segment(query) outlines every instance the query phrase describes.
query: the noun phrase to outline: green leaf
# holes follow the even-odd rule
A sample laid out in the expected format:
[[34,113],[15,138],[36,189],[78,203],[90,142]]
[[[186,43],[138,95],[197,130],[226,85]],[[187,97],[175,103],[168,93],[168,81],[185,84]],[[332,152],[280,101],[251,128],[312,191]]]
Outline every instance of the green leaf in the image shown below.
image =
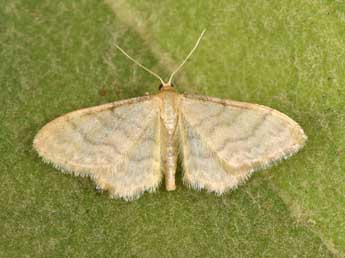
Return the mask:
[[[344,78],[343,19],[344,9],[336,2],[302,3],[295,1],[280,3],[264,1],[168,1],[90,1],[6,0],[0,5],[0,122],[0,257],[329,257],[344,254],[344,197],[343,152],[345,118],[342,104]],[[192,46],[203,28],[209,29],[200,47],[175,80],[179,90],[264,104],[283,111],[300,123],[310,138],[306,148],[294,157],[269,170],[257,174],[237,190],[219,197],[208,193],[190,190],[182,185],[179,172],[176,192],[166,192],[162,186],[157,193],[147,193],[137,201],[129,203],[119,200],[111,200],[106,193],[97,192],[91,180],[65,175],[41,161],[31,146],[33,137],[45,123],[69,111],[113,101],[156,92],[159,82],[125,58],[112,44],[116,42],[141,62],[166,78]]]

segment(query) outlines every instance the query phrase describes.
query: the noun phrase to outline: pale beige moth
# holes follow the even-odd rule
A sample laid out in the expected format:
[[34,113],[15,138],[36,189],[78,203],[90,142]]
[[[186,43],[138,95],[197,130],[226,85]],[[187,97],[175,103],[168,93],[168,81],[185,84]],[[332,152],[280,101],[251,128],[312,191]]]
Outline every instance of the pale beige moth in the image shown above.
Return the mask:
[[183,183],[195,189],[201,189],[220,194],[236,187],[247,179],[253,172],[271,165],[276,161],[286,158],[298,151],[304,144],[307,138],[302,129],[296,122],[283,113],[265,106],[210,97],[177,93],[171,83],[174,75],[191,55],[199,43],[203,32],[196,44],[184,61],[175,71],[166,83],[157,75],[127,55],[121,48],[117,46],[125,55],[149,72],[160,79],[161,85],[159,94],[144,96],[79,110],[63,115],[45,125],[34,138],[34,147],[42,158],[62,171],[81,176],[89,176],[95,181],[97,188],[108,191],[113,198],[122,198],[126,200],[134,200],[146,191],[155,191],[164,178],[166,190],[170,191],[175,189],[175,175],[178,153],[180,154],[183,171]]

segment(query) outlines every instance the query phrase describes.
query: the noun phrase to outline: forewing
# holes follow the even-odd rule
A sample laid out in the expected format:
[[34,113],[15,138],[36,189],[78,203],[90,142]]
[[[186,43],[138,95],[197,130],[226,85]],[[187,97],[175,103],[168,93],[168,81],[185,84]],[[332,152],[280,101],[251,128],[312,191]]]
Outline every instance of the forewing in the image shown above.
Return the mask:
[[290,118],[276,110],[264,106],[253,104],[192,95],[185,95],[181,97],[180,112],[180,128],[184,160],[184,181],[197,188],[203,188],[220,193],[237,186],[242,181],[247,178],[251,172],[270,165],[275,161],[285,158],[294,153],[303,146],[306,137],[300,126]]
[[94,180],[99,188],[107,190],[115,197],[120,197],[126,199],[134,199],[146,190],[154,190],[161,181],[160,164],[159,160],[160,154],[159,137],[160,133],[159,118],[159,108],[157,98],[150,96],[146,96],[80,110],[69,113],[54,120],[43,127],[36,136],[34,140],[34,147],[43,159],[51,163],[56,167],[64,171],[79,175],[88,175]]

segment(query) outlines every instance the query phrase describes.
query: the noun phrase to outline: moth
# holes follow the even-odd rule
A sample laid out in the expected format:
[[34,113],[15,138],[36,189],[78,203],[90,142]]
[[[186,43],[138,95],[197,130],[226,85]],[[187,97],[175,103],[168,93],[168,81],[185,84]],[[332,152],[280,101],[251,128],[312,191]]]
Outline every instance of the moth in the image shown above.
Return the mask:
[[194,47],[178,68],[171,75],[169,80],[166,84],[159,76],[133,59],[122,48],[115,46],[134,62],[155,76],[162,82],[158,94],[139,97],[79,110],[63,115],[45,125],[34,138],[33,146],[44,161],[51,163],[60,170],[80,176],[89,176],[95,181],[97,188],[108,191],[111,197],[134,200],[146,191],[155,191],[165,177],[166,191],[176,190],[175,175],[178,153],[180,153],[183,167],[183,183],[195,189],[201,189],[220,194],[236,187],[247,179],[253,172],[266,167],[297,152],[304,144],[307,138],[302,129],[296,122],[283,113],[265,106],[211,97],[177,93],[172,83],[173,76],[181,68],[197,47],[205,31],[204,30]]

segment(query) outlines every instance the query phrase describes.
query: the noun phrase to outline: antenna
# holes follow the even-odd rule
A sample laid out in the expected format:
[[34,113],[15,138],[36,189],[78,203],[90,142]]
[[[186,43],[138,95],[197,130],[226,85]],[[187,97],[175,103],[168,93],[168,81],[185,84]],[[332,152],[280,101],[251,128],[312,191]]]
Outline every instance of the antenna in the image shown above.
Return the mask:
[[[206,31],[206,29],[204,29],[200,35],[193,48],[192,49],[183,61],[171,74],[169,80],[167,84],[168,85],[171,85],[173,77],[181,68],[187,61],[192,55],[197,48],[203,36]],[[152,71],[148,68],[141,64],[133,58],[128,54],[119,46],[115,43],[114,42],[115,47],[119,49],[124,55],[136,64],[154,76],[159,79],[162,84],[162,85],[166,85],[166,84],[163,80],[159,75]]]
[[128,58],[136,64],[151,74],[157,78],[161,81],[162,85],[165,85],[165,83],[161,77],[159,75],[147,68],[143,65],[141,64],[133,58],[126,53],[121,47],[114,43],[115,47],[116,47]]
[[206,29],[204,29],[199,37],[197,41],[192,49],[183,61],[176,69],[177,70],[173,71],[169,79],[168,84],[169,85],[171,85],[172,80],[174,76],[186,62],[192,55],[193,53],[197,48],[203,36],[206,31]]

